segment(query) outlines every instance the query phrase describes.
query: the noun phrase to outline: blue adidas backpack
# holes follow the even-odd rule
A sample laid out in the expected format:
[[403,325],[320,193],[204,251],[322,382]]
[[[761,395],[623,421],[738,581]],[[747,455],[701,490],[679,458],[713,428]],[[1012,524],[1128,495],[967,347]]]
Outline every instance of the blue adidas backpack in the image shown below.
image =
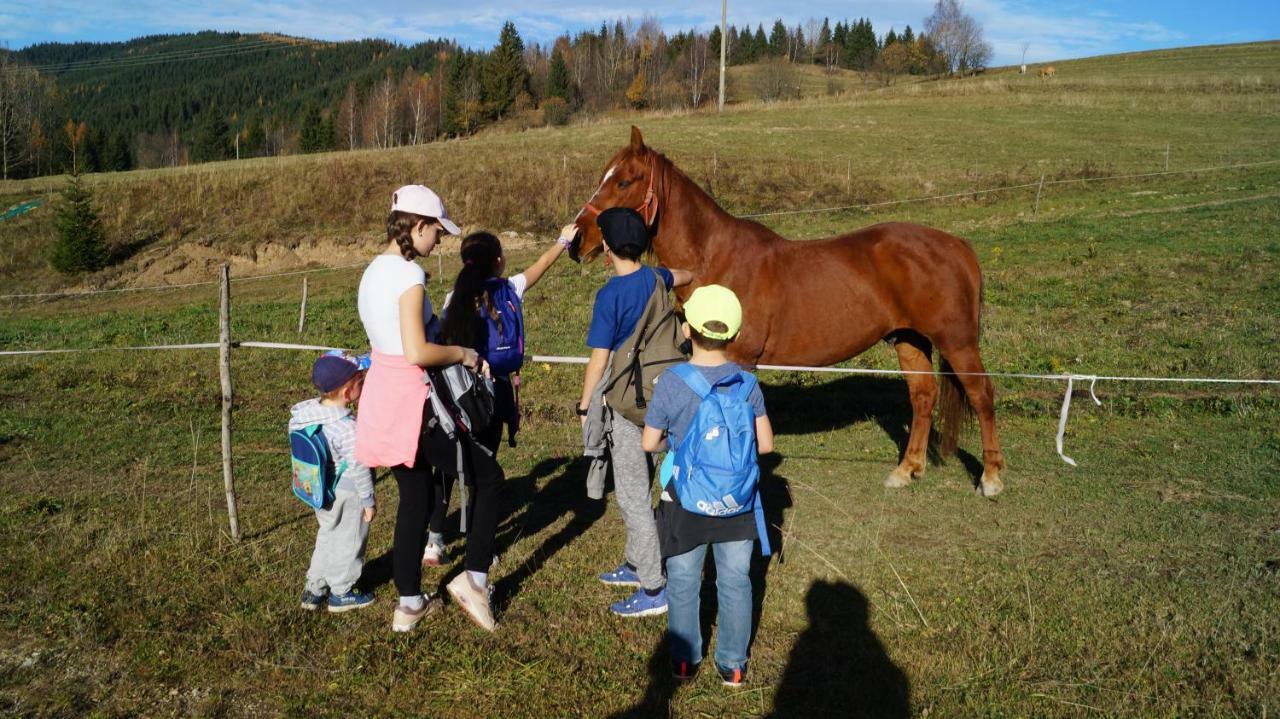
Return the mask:
[[319,423],[289,432],[292,460],[292,485],[295,496],[314,509],[324,509],[332,504],[336,482],[345,469],[345,464],[335,469],[328,444]]
[[504,278],[493,278],[485,282],[485,288],[501,321],[496,320],[487,313],[483,313],[487,327],[487,346],[481,354],[487,361],[494,376],[506,376],[521,369],[524,359],[524,325],[521,300],[508,280]]
[[771,554],[758,488],[759,480],[754,412],[748,400],[757,383],[756,378],[748,373],[738,372],[720,379],[713,386],[692,364],[684,363],[672,367],[669,372],[680,378],[701,400],[683,438],[672,454],[671,480],[678,500],[686,511],[706,516],[727,517],[754,511],[763,555]]

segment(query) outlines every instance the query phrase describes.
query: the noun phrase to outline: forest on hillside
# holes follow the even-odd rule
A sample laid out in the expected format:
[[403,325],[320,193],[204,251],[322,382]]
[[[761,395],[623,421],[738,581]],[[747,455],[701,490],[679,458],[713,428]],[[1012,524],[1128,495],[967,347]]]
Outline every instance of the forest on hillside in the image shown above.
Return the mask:
[[[443,39],[406,46],[383,40],[324,42],[278,35],[207,32],[143,37],[120,43],[44,43],[11,52],[0,50],[0,150],[4,180],[54,173],[115,171],[291,153],[402,146],[467,135],[496,123],[521,128],[568,123],[572,116],[620,110],[696,108],[714,101],[719,80],[720,29],[667,33],[655,18],[604,23],[598,29],[560,37],[550,44],[526,43],[512,23],[505,24],[495,47],[480,52]],[[800,64],[859,71],[865,83],[886,82],[898,74],[962,73],[983,67],[991,52],[980,40],[965,55],[946,51],[945,28],[931,18],[925,22],[939,38],[909,28],[878,35],[868,19],[831,23],[828,18],[790,27],[778,20],[771,27],[727,27],[727,64],[761,66],[755,96],[768,101],[795,93],[794,68]]]

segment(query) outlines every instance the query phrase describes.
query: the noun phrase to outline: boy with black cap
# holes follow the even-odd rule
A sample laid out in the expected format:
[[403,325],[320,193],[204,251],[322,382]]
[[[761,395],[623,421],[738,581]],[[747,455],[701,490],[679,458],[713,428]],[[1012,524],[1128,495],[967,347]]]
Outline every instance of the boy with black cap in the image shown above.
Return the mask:
[[343,612],[373,604],[374,597],[353,587],[361,574],[369,525],[376,513],[372,471],[355,459],[355,422],[348,405],[360,398],[364,375],[360,359],[330,352],[317,359],[312,368],[312,383],[321,393],[320,397],[301,402],[291,407],[290,432],[320,423],[334,466],[343,468],[337,480],[331,505],[315,511],[318,524],[316,542],[301,601],[301,609],[316,610],[328,594],[328,612]]
[[[612,353],[624,345],[637,329],[637,325],[652,294],[689,284],[693,276],[687,271],[645,266],[640,260],[649,243],[648,229],[640,214],[629,208],[610,208],[599,214],[597,223],[603,235],[606,260],[612,263],[616,274],[596,293],[587,343],[591,350],[577,412],[584,422],[596,387],[603,377]],[[626,530],[625,562],[615,569],[600,575],[600,581],[610,585],[639,587],[634,594],[609,606],[612,613],[626,617],[660,615],[668,611],[657,531],[654,520],[651,485],[653,468],[649,455],[640,447],[641,428],[610,407],[608,443],[613,470],[615,493]]]

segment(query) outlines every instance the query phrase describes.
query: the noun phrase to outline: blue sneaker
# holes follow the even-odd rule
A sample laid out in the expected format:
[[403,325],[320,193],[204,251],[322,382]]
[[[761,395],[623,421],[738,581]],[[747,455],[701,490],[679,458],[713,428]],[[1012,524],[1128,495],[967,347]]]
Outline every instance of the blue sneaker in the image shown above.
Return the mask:
[[638,590],[629,597],[611,605],[610,610],[616,615],[626,617],[640,617],[667,614],[668,608],[665,586],[657,596],[650,596],[642,589]]
[[331,594],[328,601],[328,611],[332,613],[338,613],[360,608],[374,603],[374,596],[353,588],[346,593],[339,595],[335,595]]
[[621,586],[642,587],[639,578],[635,571],[624,562],[615,569],[611,571],[599,575],[600,581],[608,585]]
[[308,611],[313,611],[318,610],[328,592],[324,591],[318,594],[313,593],[308,590],[304,589],[301,598],[301,609]]

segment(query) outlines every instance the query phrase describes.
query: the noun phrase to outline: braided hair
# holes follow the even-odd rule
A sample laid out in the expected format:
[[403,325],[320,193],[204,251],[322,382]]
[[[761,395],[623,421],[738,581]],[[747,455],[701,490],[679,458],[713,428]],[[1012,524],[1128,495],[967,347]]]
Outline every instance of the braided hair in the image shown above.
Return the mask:
[[414,228],[424,222],[429,225],[434,223],[437,219],[403,211],[395,210],[390,213],[387,222],[387,240],[396,242],[403,257],[412,262],[419,254],[414,247],[412,233]]

